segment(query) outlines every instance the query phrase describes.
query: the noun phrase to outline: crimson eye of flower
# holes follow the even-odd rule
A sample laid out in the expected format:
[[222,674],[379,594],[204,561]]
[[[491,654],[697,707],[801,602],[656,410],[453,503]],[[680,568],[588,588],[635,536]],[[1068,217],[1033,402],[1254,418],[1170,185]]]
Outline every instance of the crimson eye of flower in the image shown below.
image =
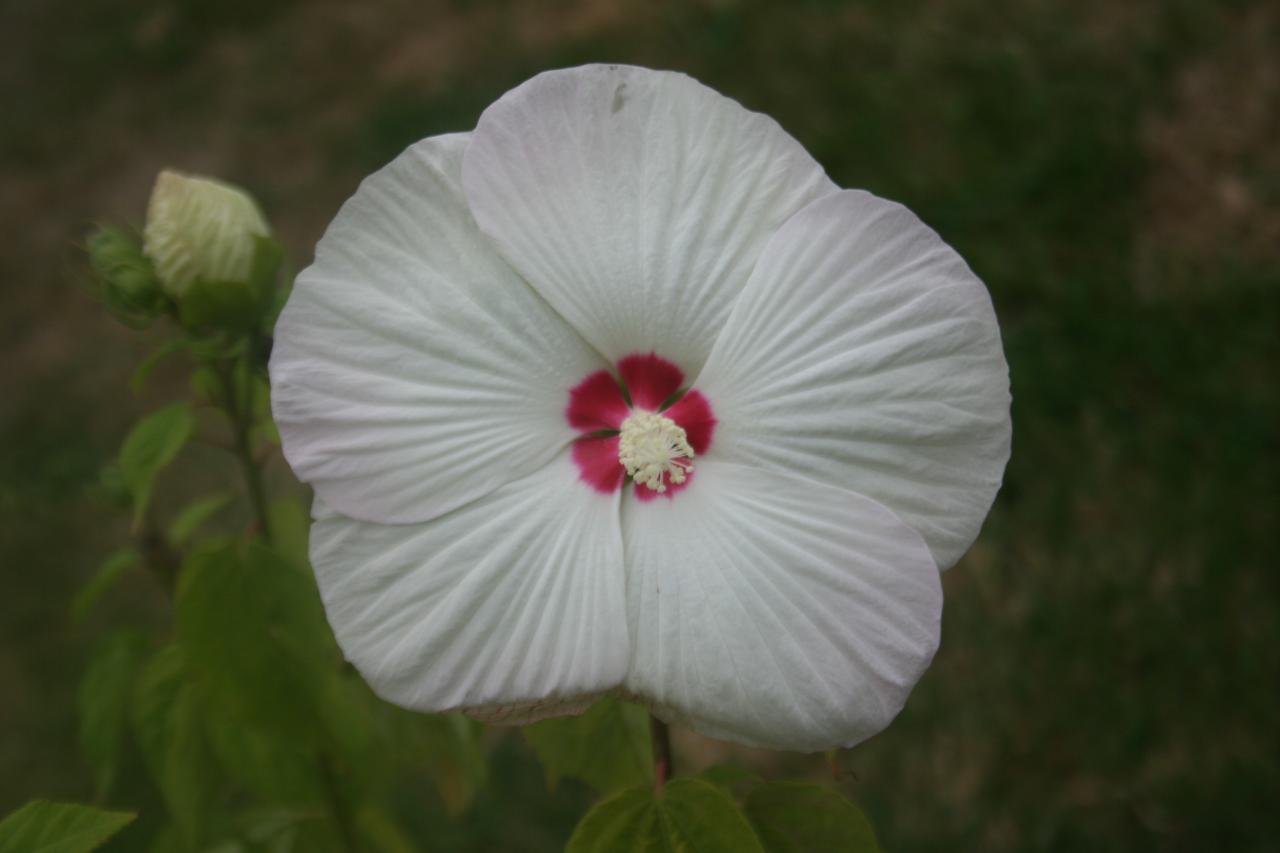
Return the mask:
[[942,600],[939,577],[973,542],[999,486],[1010,443],[1008,375],[989,295],[961,258],[907,209],[862,191],[840,189],[779,125],[679,74],[620,66],[589,66],[542,73],[491,104],[472,133],[425,138],[365,181],[333,220],[279,319],[272,358],[273,406],[287,460],[316,491],[311,555],[330,621],[346,655],[380,695],[409,707],[514,722],[581,710],[601,694],[623,695],[709,735],[761,746],[810,751],[854,744],[889,724],[938,648]]
[[608,371],[595,371],[570,390],[566,416],[569,426],[581,432],[572,449],[583,482],[605,494],[621,488],[626,477],[635,482],[635,497],[644,501],[659,495],[671,497],[687,485],[694,472],[694,458],[709,449],[716,423],[709,401],[696,389],[681,393],[685,374],[675,365],[653,353],[628,355],[617,364],[618,380]]

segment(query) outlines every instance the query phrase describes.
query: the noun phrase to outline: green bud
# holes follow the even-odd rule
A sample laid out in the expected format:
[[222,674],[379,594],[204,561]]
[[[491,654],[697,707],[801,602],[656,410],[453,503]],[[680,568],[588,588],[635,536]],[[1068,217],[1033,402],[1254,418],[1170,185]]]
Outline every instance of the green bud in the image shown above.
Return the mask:
[[141,248],[135,236],[122,229],[104,226],[89,236],[87,243],[91,266],[99,276],[106,278],[117,268],[135,263],[142,259]]
[[87,244],[91,266],[101,285],[104,300],[115,313],[130,324],[144,324],[164,310],[164,297],[151,264],[143,254],[141,246],[135,236],[121,229],[103,226],[90,236]]
[[251,276],[257,238],[267,237],[271,231],[256,203],[244,190],[212,179],[190,176],[165,169],[158,177],[151,196],[143,238],[144,253],[152,262],[164,291],[181,304],[183,297],[198,283],[247,285]]
[[145,303],[149,304],[153,301],[152,296],[159,294],[156,289],[157,283],[152,270],[142,265],[126,265],[117,269],[111,278],[111,283],[125,300],[135,304]]

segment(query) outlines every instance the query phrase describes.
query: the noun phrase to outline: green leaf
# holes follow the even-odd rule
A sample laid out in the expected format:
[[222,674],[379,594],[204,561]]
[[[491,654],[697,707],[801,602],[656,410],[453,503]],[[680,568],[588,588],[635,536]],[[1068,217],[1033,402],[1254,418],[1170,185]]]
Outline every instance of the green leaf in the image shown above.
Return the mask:
[[152,413],[137,424],[125,439],[119,455],[119,464],[123,479],[134,499],[134,530],[138,529],[149,505],[154,480],[157,474],[175,458],[194,432],[195,420],[190,408],[185,402],[179,402]]
[[428,767],[447,812],[456,816],[464,813],[486,781],[489,767],[482,740],[483,726],[461,715],[425,715],[388,706],[384,702],[383,707],[392,717],[391,738],[403,747],[402,757],[406,770],[412,771],[422,767]]
[[267,735],[233,717],[217,713],[204,715],[205,731],[211,750],[228,777],[264,802],[293,807],[313,807],[321,804],[324,793],[314,751],[297,743]]
[[204,694],[221,712],[292,742],[313,742],[320,731],[324,701],[339,658],[312,579],[256,540],[218,545],[192,555],[184,567],[176,602],[177,635],[191,668],[200,680]]
[[629,851],[636,853],[661,848],[663,838],[654,791],[647,786],[638,786],[624,791],[595,805],[584,817],[576,828],[566,847],[566,853],[607,853]]
[[134,680],[144,653],[144,640],[137,632],[123,631],[112,635],[100,644],[81,681],[78,693],[79,734],[82,751],[96,770],[96,799],[100,801],[108,795],[119,765],[129,703],[133,692]]
[[[387,705],[379,700],[353,670],[332,672],[325,681],[319,709],[320,724],[325,735],[326,749],[322,769],[331,775],[348,800],[353,803],[362,801],[372,789],[381,789],[390,782],[396,761],[414,748],[406,741],[395,737],[387,738],[385,729],[381,727],[381,709]],[[413,772],[420,771],[424,765],[416,762],[412,767]]]
[[135,549],[123,549],[110,555],[94,575],[81,589],[73,599],[70,608],[70,614],[73,622],[81,623],[106,592],[123,576],[137,567],[140,562],[140,555]]
[[670,782],[659,792],[647,785],[628,789],[596,805],[578,825],[566,848],[567,853],[666,853],[764,853],[759,840],[733,800],[721,790],[700,778],[680,778]]
[[744,809],[768,853],[819,853],[836,850],[852,853],[877,853],[879,848],[870,822],[857,806],[834,789],[813,783],[785,781],[763,784],[753,789],[745,798]]
[[220,779],[204,736],[203,721],[204,703],[189,678],[183,652],[176,646],[168,646],[151,659],[138,677],[133,702],[133,724],[135,736],[154,780],[161,793],[170,814],[187,847],[195,845],[201,838],[206,820],[207,805],[212,799]]
[[349,666],[331,677],[320,707],[325,736],[325,763],[349,802],[358,804],[383,795],[388,786],[407,776],[430,775],[449,814],[457,816],[467,809],[486,780],[488,768],[483,726],[461,715],[423,714],[400,708],[379,699]]
[[39,800],[30,802],[0,822],[0,853],[87,853],[97,848],[136,818],[132,813],[101,810],[79,804],[57,803]]
[[606,793],[651,781],[653,777],[648,715],[644,709],[636,705],[607,697],[579,716],[548,719],[525,727],[523,733],[543,764],[549,780],[553,784],[564,776],[576,778]]
[[187,506],[170,524],[167,533],[167,538],[170,543],[176,546],[184,545],[194,532],[231,503],[231,495],[224,493],[203,498]]

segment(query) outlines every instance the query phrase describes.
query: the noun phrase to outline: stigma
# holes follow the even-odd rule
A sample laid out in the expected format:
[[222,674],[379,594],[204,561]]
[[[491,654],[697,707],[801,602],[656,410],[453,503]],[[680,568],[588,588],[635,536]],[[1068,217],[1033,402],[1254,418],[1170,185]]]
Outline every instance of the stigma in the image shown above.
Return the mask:
[[654,412],[635,410],[621,425],[619,448],[619,460],[629,476],[638,484],[660,493],[667,490],[665,474],[673,484],[682,484],[693,469],[694,450],[689,445],[686,431],[671,419]]

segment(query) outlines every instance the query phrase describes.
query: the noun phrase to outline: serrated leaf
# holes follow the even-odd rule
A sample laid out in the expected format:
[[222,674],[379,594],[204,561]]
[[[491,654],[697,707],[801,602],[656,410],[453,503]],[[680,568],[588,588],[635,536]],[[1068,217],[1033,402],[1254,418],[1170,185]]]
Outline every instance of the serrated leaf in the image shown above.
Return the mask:
[[206,497],[196,501],[186,507],[169,525],[166,536],[170,543],[176,546],[184,545],[192,534],[231,503],[231,495],[223,493]]
[[38,800],[30,802],[0,821],[0,853],[86,853],[96,849],[136,818],[134,813],[102,810],[79,804],[59,803]]
[[107,558],[95,574],[80,590],[73,599],[70,608],[70,615],[74,622],[81,622],[96,605],[102,597],[119,579],[139,565],[140,555],[135,549],[123,549],[112,554]]
[[567,853],[765,853],[751,826],[733,801],[725,792],[701,779],[681,778],[667,783],[659,793],[647,785],[628,789],[596,805],[577,827],[566,848]]
[[137,529],[149,506],[154,480],[157,474],[175,458],[194,432],[195,420],[188,403],[179,402],[154,412],[135,425],[123,443],[119,457],[119,465],[123,479],[134,499],[134,528]]
[[82,751],[96,772],[95,798],[100,801],[108,795],[119,764],[130,699],[133,693],[134,681],[144,655],[144,640],[138,632],[122,631],[108,637],[97,649],[80,683],[77,699],[79,715],[79,738]]
[[523,733],[543,764],[549,780],[553,783],[564,776],[576,778],[606,793],[652,781],[653,773],[648,715],[643,707],[606,697],[578,716],[548,719],[525,727]]
[[318,735],[328,678],[333,677],[337,653],[312,579],[257,541],[227,543],[194,554],[184,567],[176,600],[177,637],[207,699],[222,713],[292,742],[312,743]]
[[206,804],[211,800],[219,778],[203,732],[203,702],[189,679],[183,652],[176,646],[168,646],[153,657],[138,677],[133,700],[133,725],[135,736],[154,781],[160,790],[170,816],[186,847],[194,846],[201,837],[205,822]]
[[813,783],[785,781],[767,783],[754,788],[745,798],[744,811],[760,838],[767,853],[821,853],[836,850],[852,853],[878,853],[879,849],[871,823],[857,806],[834,789]]

